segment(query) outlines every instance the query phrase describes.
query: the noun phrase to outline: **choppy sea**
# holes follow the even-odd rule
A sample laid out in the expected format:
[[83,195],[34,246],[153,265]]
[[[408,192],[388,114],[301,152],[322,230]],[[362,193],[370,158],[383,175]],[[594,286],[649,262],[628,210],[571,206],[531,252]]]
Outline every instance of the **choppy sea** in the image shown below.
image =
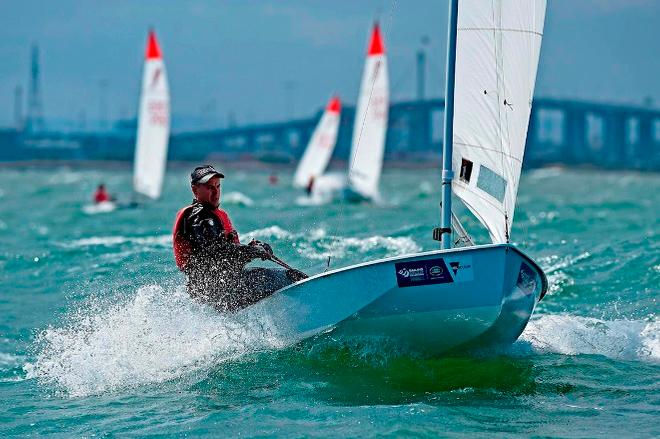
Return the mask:
[[[190,201],[186,168],[169,170],[162,199],[137,208],[89,215],[85,208],[97,183],[102,182],[123,201],[130,200],[130,169],[93,170],[62,168],[0,169],[0,400],[0,436],[54,435],[64,437],[121,436],[330,436],[334,437],[498,435],[504,437],[659,437],[660,428],[660,175],[552,169],[534,170],[523,174],[512,239],[547,272],[551,289],[518,342],[505,351],[421,360],[390,346],[343,344],[341,340],[295,343],[264,334],[258,322],[239,322],[189,300],[172,259],[170,230],[176,210]],[[329,255],[331,267],[437,248],[430,235],[439,218],[439,172],[432,170],[385,170],[381,205],[299,205],[289,171],[278,170],[278,184],[269,184],[269,171],[225,168],[223,204],[243,238],[253,237],[271,243],[282,259],[311,273],[322,271]],[[487,234],[465,213],[464,224],[483,243]]]

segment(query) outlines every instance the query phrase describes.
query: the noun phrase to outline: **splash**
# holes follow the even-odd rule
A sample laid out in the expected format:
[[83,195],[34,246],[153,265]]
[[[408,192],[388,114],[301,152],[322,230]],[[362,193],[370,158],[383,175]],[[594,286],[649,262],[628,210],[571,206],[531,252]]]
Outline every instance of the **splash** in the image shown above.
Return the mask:
[[287,346],[288,341],[274,335],[269,329],[267,321],[259,321],[219,314],[210,308],[191,301],[181,286],[170,292],[159,285],[140,287],[136,295],[120,304],[108,306],[92,301],[72,316],[64,327],[49,327],[37,337],[38,350],[35,361],[24,366],[28,378],[34,378],[43,384],[50,385],[70,396],[77,397],[168,381],[190,375],[196,371],[206,371],[215,364],[235,358],[250,352]]
[[530,343],[535,351],[557,353],[565,355],[602,355],[612,359],[629,360],[642,360],[654,362],[660,362],[660,323],[654,318],[649,321],[614,320],[608,321],[592,318],[559,314],[561,315],[545,315],[531,321],[521,336],[521,340]]

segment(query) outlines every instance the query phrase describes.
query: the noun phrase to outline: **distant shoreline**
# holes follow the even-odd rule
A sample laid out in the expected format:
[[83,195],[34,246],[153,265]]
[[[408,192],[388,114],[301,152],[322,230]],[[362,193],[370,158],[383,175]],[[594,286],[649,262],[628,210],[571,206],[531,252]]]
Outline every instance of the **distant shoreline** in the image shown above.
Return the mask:
[[[130,170],[133,165],[133,161],[93,160],[30,160],[28,161],[14,161],[0,162],[0,169],[53,168],[88,169],[115,169]],[[167,168],[176,170],[181,169],[189,169],[200,164],[208,163],[229,168],[244,170],[255,170],[276,172],[295,169],[297,162],[284,163],[278,162],[267,162],[254,159],[224,160],[210,158],[205,160],[195,161],[181,161],[173,160],[168,162]],[[538,169],[555,169],[588,172],[617,172],[647,174],[660,174],[655,170],[604,168],[586,164],[570,166],[560,163],[549,163],[541,166],[524,168],[523,172]],[[440,173],[441,165],[440,161],[392,161],[384,161],[384,169],[404,170],[409,169],[437,169]],[[347,168],[346,161],[334,160],[330,164],[328,170],[341,171]]]
[[[80,169],[88,169],[92,168],[103,169],[130,169],[133,165],[133,161],[93,160],[28,160],[24,161],[14,161],[0,162],[0,168],[33,168],[64,167]],[[176,160],[168,161],[167,165],[168,169],[188,169],[193,166],[203,163],[220,164],[233,168],[242,169],[259,169],[264,170],[293,169],[297,166],[297,162],[268,162],[254,159],[226,160],[215,158],[209,158],[204,160],[194,161],[180,161]],[[416,162],[402,161],[386,161],[383,168],[398,169],[421,169],[440,168],[441,162],[425,161]],[[329,169],[345,169],[348,164],[344,161],[339,161],[330,162]]]

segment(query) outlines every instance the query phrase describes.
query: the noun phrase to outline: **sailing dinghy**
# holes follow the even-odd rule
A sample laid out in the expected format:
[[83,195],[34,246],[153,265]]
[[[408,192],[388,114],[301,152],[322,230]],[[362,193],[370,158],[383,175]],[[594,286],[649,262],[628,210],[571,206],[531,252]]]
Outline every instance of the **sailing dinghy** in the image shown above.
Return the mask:
[[118,209],[135,208],[139,206],[138,197],[148,197],[152,199],[158,199],[161,194],[166,164],[170,125],[170,104],[169,91],[164,64],[159,45],[154,30],[149,30],[145,56],[138,114],[138,124],[134,162],[133,185],[133,192],[132,201],[125,203],[118,203],[114,201],[107,201],[97,204],[84,206],[83,211],[88,214],[108,213]]
[[348,173],[348,183],[344,194],[346,199],[351,201],[377,200],[379,183],[382,168],[388,119],[389,101],[389,85],[387,63],[385,48],[378,23],[375,23],[372,30],[356,108]]
[[295,172],[293,181],[293,185],[298,188],[303,188],[311,192],[315,182],[325,172],[333,152],[336,142],[340,120],[341,104],[339,98],[335,96],[329,102],[311,137],[307,147]]
[[135,193],[157,200],[161,194],[165,171],[170,127],[170,97],[165,67],[160,48],[154,30],[149,30],[143,73],[139,106],[137,135],[134,164],[133,188]]
[[[440,250],[377,260],[321,273],[280,290],[268,298],[240,312],[257,317],[267,317],[269,329],[291,339],[303,339],[330,330],[344,337],[386,337],[404,348],[423,355],[434,356],[462,346],[493,346],[513,343],[522,332],[547,288],[546,276],[537,264],[509,241],[543,30],[546,0],[497,0],[486,4],[478,0],[451,0],[447,70],[443,182],[442,227],[433,230],[433,238],[442,242]],[[456,195],[464,202],[489,231],[492,243],[451,249],[451,187]]]

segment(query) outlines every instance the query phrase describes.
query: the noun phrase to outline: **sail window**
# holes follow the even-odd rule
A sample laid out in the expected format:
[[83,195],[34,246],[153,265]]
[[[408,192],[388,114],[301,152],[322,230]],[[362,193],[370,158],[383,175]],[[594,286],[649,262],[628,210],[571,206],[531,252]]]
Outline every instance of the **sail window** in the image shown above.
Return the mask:
[[494,171],[483,165],[480,165],[479,175],[477,183],[477,187],[495,198],[503,204],[507,184],[506,180]]
[[473,162],[469,160],[467,160],[463,158],[461,162],[460,176],[460,180],[469,183],[470,181],[473,166]]

